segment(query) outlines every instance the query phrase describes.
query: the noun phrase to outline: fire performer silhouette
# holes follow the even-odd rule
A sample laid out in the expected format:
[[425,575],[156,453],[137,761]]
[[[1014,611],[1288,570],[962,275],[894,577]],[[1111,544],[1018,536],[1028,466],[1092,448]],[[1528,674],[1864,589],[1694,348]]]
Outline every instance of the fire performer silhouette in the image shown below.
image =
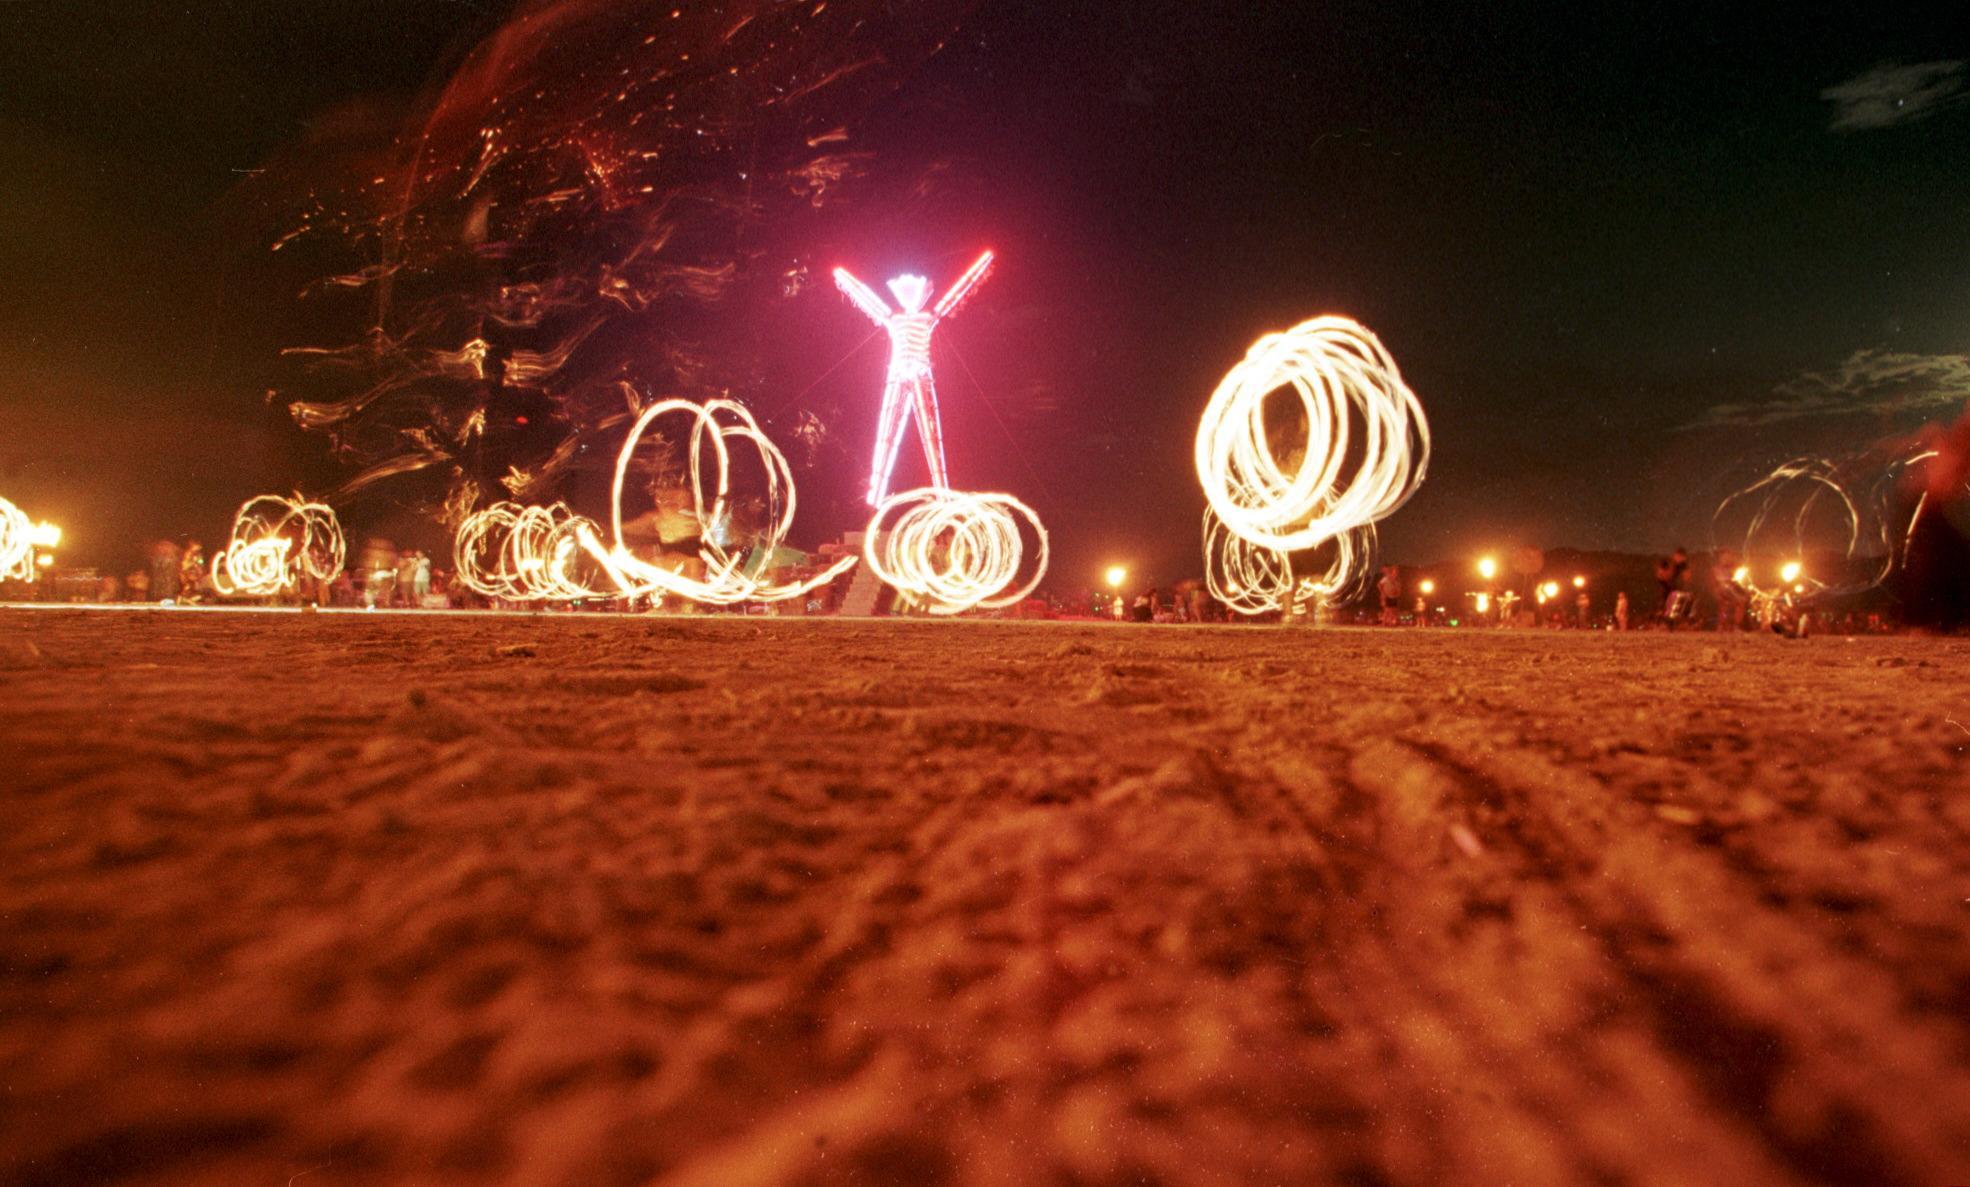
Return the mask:
[[884,391],[867,497],[870,506],[881,505],[889,494],[889,484],[901,446],[905,416],[914,415],[929,471],[929,484],[942,489],[949,486],[930,357],[931,336],[938,323],[952,314],[986,277],[994,260],[991,251],[984,252],[928,311],[923,308],[932,290],[925,277],[905,274],[890,280],[888,286],[902,308],[894,310],[874,291],[841,267],[832,272],[839,289],[866,315],[889,333],[892,349]]

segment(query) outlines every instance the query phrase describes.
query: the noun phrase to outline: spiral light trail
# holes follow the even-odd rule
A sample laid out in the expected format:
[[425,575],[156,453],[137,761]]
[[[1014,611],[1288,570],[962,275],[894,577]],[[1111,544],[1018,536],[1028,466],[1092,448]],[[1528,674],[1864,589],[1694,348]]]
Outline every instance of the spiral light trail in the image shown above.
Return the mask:
[[560,503],[544,507],[502,501],[470,514],[460,525],[454,543],[454,561],[458,580],[482,596],[512,601],[577,600],[597,596],[600,591],[577,575],[574,564],[583,555],[582,534],[595,535],[597,524]]
[[[749,601],[772,602],[799,597],[834,580],[857,562],[848,555],[807,580],[793,583],[771,583],[745,571],[746,550],[732,552],[721,540],[718,528],[728,520],[732,471],[731,441],[748,444],[757,451],[766,478],[766,527],[753,539],[753,548],[768,557],[783,545],[794,519],[796,500],[791,466],[744,406],[728,399],[713,399],[701,405],[672,397],[644,407],[631,429],[618,456],[612,495],[611,526],[614,542],[606,547],[592,525],[574,525],[576,537],[607,573],[619,593],[628,596],[671,595],[701,603],[726,605]],[[691,416],[688,464],[695,519],[703,529],[699,554],[707,573],[703,579],[685,576],[637,557],[624,544],[623,490],[636,446],[654,421],[666,415]],[[712,470],[709,483],[705,468],[708,453]]]
[[[1377,338],[1351,319],[1326,316],[1260,338],[1214,390],[1200,422],[1195,444],[1194,465],[1208,502],[1203,531],[1208,582],[1215,596],[1240,613],[1261,613],[1311,596],[1333,604],[1357,593],[1374,559],[1373,525],[1403,506],[1425,477],[1431,446],[1429,427],[1420,403]],[[1266,400],[1281,389],[1291,389],[1306,419],[1305,448],[1276,453],[1266,427]],[[1289,553],[1331,544],[1335,556],[1322,576],[1294,581]]]
[[227,547],[214,555],[210,568],[215,589],[224,596],[271,597],[297,588],[303,576],[319,581],[330,581],[342,572],[346,556],[346,542],[334,510],[325,504],[264,494],[244,503],[235,517]]
[[[962,492],[932,486],[893,494],[879,505],[864,535],[864,559],[880,579],[939,615],[951,615],[974,609],[1002,608],[1024,600],[1038,587],[1050,558],[1048,537],[1036,511],[1007,494]],[[1016,585],[1026,559],[1020,524],[1023,518],[1038,543],[1029,577]]]

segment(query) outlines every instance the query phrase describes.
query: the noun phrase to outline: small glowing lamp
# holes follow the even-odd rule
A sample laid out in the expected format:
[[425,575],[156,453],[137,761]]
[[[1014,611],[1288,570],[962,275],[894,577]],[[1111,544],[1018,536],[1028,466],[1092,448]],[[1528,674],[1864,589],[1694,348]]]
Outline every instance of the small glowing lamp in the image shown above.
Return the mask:
[[1419,592],[1426,596],[1433,595],[1436,589],[1436,585],[1434,581],[1429,579],[1424,579],[1419,584]]
[[1572,580],[1572,584],[1575,589],[1584,589],[1587,584],[1587,578],[1583,575],[1576,575]]
[[1110,565],[1105,572],[1106,583],[1113,589],[1119,589],[1127,579],[1127,571],[1125,567],[1120,565]]
[[1732,575],[1732,582],[1742,585],[1748,581],[1751,572],[1747,566],[1739,566],[1734,571]]
[[29,533],[29,543],[36,547],[52,549],[59,545],[63,534],[60,527],[51,523],[44,522],[35,526]]
[[1494,558],[1487,556],[1480,559],[1477,563],[1477,570],[1481,577],[1488,581],[1495,578],[1497,571],[1497,564]]
[[1789,584],[1797,582],[1802,572],[1803,566],[1799,561],[1789,561],[1781,568],[1781,577],[1782,581]]

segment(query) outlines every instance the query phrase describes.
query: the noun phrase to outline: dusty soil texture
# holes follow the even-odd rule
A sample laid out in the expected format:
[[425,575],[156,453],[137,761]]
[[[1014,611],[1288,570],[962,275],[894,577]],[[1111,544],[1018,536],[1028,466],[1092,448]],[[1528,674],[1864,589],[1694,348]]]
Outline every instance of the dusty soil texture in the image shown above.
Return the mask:
[[1970,648],[1952,641],[1118,627],[962,622],[0,612],[0,1179],[13,1184],[1137,1184],[1944,1184],[1970,1182]]

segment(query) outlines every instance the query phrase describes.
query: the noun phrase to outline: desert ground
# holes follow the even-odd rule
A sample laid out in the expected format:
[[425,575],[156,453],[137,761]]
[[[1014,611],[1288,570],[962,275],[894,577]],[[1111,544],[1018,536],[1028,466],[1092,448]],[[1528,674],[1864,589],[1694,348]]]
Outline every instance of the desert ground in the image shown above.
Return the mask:
[[760,619],[87,612],[0,610],[0,1181],[16,1184],[911,1184],[1944,1184],[1970,1181],[1970,641]]

